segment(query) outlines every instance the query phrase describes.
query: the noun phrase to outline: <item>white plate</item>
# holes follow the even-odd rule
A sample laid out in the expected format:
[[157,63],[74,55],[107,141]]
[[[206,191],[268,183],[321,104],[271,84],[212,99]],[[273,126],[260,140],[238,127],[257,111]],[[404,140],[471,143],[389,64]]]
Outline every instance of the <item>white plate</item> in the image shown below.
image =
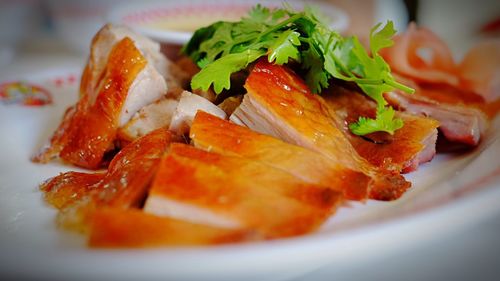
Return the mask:
[[[162,43],[179,44],[184,44],[192,37],[192,31],[184,30],[179,30],[179,26],[189,29],[196,29],[210,24],[219,20],[235,21],[246,15],[248,11],[258,3],[268,7],[282,7],[282,1],[262,0],[189,0],[185,1],[156,1],[152,3],[132,3],[119,5],[110,12],[109,19],[112,23],[124,24]],[[332,28],[341,32],[347,29],[349,22],[349,17],[344,11],[330,4],[315,3],[311,5],[316,7],[325,15],[331,19],[330,25]],[[287,2],[292,5],[295,9],[299,10],[303,9],[305,1],[292,0]]]
[[46,141],[56,127],[65,108],[76,101],[79,69],[71,68],[56,68],[33,73],[12,73],[12,77],[22,78],[46,88],[52,95],[55,104],[37,107],[29,107],[16,104],[0,105],[0,277],[10,274],[32,279],[62,280],[283,280],[316,269],[325,264],[340,267],[364,260],[377,259],[427,240],[441,237],[452,231],[468,226],[500,211],[498,200],[500,196],[500,142],[498,137],[499,117],[494,127],[497,133],[488,135],[478,148],[469,153],[458,155],[438,155],[432,163],[421,166],[419,170],[406,177],[413,182],[413,188],[400,199],[394,202],[377,202],[371,201],[366,204],[352,203],[350,207],[344,207],[316,233],[301,237],[269,242],[214,247],[143,250],[88,250],[83,237],[58,230],[54,224],[55,211],[43,202],[37,185],[50,177],[74,168],[57,163],[42,165],[30,163],[29,158],[42,143]]

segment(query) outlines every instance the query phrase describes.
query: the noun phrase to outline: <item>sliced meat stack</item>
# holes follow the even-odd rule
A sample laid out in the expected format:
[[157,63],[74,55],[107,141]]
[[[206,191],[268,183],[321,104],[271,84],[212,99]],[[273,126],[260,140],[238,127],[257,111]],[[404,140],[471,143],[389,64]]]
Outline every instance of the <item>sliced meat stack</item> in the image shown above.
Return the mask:
[[347,199],[356,200],[364,200],[368,198],[370,178],[364,174],[346,167],[317,152],[298,146],[284,142],[271,136],[258,133],[247,128],[216,117],[201,111],[195,117],[190,133],[191,140],[195,146],[202,149],[227,155],[238,156],[253,160],[289,173],[307,182],[329,187],[342,193]]
[[318,95],[312,94],[300,77],[286,67],[272,64],[262,59],[254,67],[246,82],[245,87],[248,92],[239,108],[229,118],[236,123],[245,125],[255,131],[270,135],[289,143],[304,147],[321,154],[333,162],[368,176],[371,180],[368,198],[383,200],[393,200],[398,198],[410,187],[410,183],[405,180],[397,171],[389,171],[381,169],[371,164],[358,153],[339,126],[342,126],[342,122],[324,100]]
[[87,218],[92,212],[101,207],[112,207],[122,209],[135,208],[140,206],[145,198],[150,184],[155,174],[161,158],[166,152],[173,135],[165,129],[158,129],[124,147],[112,160],[107,171],[99,173],[83,173],[67,172],[53,178],[42,184],[41,189],[45,194],[45,198],[48,202],[61,210],[59,218],[61,224],[69,228],[82,229],[87,227]]
[[387,93],[386,97],[391,104],[400,109],[411,113],[430,117],[440,122],[439,128],[445,138],[452,142],[456,142],[471,146],[477,146],[487,127],[488,116],[492,118],[497,114],[500,108],[500,40],[487,41],[477,45],[468,52],[461,63],[456,64],[447,45],[434,32],[422,27],[418,27],[412,22],[406,32],[395,37],[395,45],[383,50],[382,54],[399,80],[404,83],[411,86],[416,90],[414,94],[410,95],[399,92]]
[[218,107],[198,96],[194,105],[192,94],[183,92],[182,86],[187,83],[188,76],[180,68],[168,61],[160,51],[159,44],[124,27],[107,24],[97,33],[92,41],[90,57],[82,75],[78,103],[67,110],[61,123],[51,139],[49,145],[41,150],[32,160],[36,162],[47,162],[57,157],[76,166],[93,169],[103,168],[108,164],[104,158],[107,153],[120,148],[124,145],[156,129],[169,126],[173,119],[177,127],[173,128],[178,134],[183,133],[181,125],[188,119],[193,118],[195,109],[199,106],[205,110],[224,114]]
[[284,237],[307,233],[315,229],[327,218],[331,215],[342,198],[339,193],[329,188],[305,182],[288,173],[248,159],[236,156],[229,156],[202,150],[183,144],[172,144],[169,154],[163,159],[145,205],[145,212],[189,221],[194,223],[205,224],[226,228],[240,228],[253,230],[256,235],[265,239]]

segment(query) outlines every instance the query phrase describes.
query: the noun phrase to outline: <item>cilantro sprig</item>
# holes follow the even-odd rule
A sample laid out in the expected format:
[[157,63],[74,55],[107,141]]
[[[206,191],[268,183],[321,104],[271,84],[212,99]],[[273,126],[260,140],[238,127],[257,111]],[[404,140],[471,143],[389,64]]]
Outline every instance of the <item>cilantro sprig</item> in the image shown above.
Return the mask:
[[394,117],[394,110],[389,106],[384,98],[382,93],[398,89],[412,94],[412,89],[395,81],[388,65],[378,53],[380,49],[391,46],[394,42],[390,39],[395,33],[393,24],[390,20],[383,26],[379,23],[370,31],[370,55],[355,36],[344,38],[338,32],[330,30],[328,26],[312,8],[306,7],[303,12],[294,11],[288,6],[282,9],[271,10],[258,4],[250,11],[248,15],[237,22],[226,22],[220,21],[196,31],[188,43],[184,46],[183,51],[193,59],[201,69],[191,80],[191,88],[207,90],[212,86],[217,94],[230,87],[230,75],[246,68],[249,64],[266,55],[268,61],[281,65],[293,61],[298,63],[305,72],[305,81],[314,93],[319,93],[328,86],[332,78],[356,83],[364,93],[377,102],[377,114],[375,119],[360,117],[358,121],[348,126],[354,134],[361,135],[382,131],[392,134],[403,125],[403,120]]

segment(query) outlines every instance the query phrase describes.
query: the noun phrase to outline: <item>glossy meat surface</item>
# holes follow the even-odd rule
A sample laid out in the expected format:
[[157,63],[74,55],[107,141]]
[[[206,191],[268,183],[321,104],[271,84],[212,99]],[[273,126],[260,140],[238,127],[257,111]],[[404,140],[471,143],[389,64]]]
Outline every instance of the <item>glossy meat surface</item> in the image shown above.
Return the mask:
[[191,127],[190,136],[195,146],[206,150],[228,155],[236,155],[260,162],[289,173],[307,182],[326,186],[343,193],[346,199],[363,200],[368,197],[368,186],[370,178],[362,173],[343,167],[321,154],[305,148],[287,143],[273,137],[255,132],[245,127],[240,126],[207,113],[199,111],[196,116]]
[[372,179],[369,192],[369,198],[383,200],[392,200],[400,197],[410,185],[399,173],[381,171],[359,155],[342,131],[343,123],[320,96],[312,94],[298,75],[285,67],[271,64],[262,60],[257,63],[246,81],[245,87],[248,92],[239,108],[231,115],[231,120],[245,125],[251,129],[281,139],[285,141],[320,153],[334,162],[347,168],[364,173]]
[[58,155],[65,161],[81,167],[95,169],[101,166],[103,157],[106,151],[113,147],[119,123],[119,117],[130,87],[138,73],[143,69],[147,62],[136,47],[131,39],[125,38],[115,45],[109,54],[108,67],[103,74],[102,83],[94,103],[90,104],[90,93],[84,92],[75,107],[67,112],[62,122],[50,141],[50,147],[33,159],[38,162],[45,162]]
[[41,190],[45,192],[45,197],[49,203],[63,210],[62,216],[63,220],[73,221],[77,224],[81,223],[80,211],[92,211],[95,207],[106,206],[124,209],[138,206],[144,199],[157,168],[161,158],[166,152],[171,140],[171,133],[164,129],[158,129],[126,146],[112,160],[106,173],[89,174],[72,172],[64,173],[49,180],[41,185]]
[[40,186],[41,189],[44,193],[44,199],[50,204],[58,209],[63,209],[71,206],[80,201],[87,196],[104,177],[106,173],[97,173],[93,174],[76,172],[67,172],[59,175],[48,180]]
[[[267,239],[297,235],[309,232],[317,228],[334,211],[337,204],[341,202],[340,194],[328,188],[307,183],[285,172],[257,162],[234,156],[227,156],[202,150],[182,144],[172,144],[169,154],[163,159],[145,205],[146,212],[193,222],[228,228],[243,228],[255,231]],[[163,206],[157,202],[164,202]],[[185,211],[180,213],[179,208]]]

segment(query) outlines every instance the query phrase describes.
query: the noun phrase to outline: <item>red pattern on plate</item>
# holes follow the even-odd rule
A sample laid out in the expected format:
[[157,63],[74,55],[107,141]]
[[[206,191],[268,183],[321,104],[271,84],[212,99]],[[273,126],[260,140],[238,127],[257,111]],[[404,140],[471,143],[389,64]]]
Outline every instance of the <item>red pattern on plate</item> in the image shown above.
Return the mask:
[[59,88],[67,85],[71,85],[77,82],[77,76],[74,74],[70,74],[66,76],[58,76],[52,79],[51,80],[51,81],[55,86]]
[[52,102],[52,97],[50,92],[40,86],[21,81],[17,81],[13,82],[8,82],[0,84],[0,102],[3,104],[18,104],[28,106],[41,106],[53,103]]

